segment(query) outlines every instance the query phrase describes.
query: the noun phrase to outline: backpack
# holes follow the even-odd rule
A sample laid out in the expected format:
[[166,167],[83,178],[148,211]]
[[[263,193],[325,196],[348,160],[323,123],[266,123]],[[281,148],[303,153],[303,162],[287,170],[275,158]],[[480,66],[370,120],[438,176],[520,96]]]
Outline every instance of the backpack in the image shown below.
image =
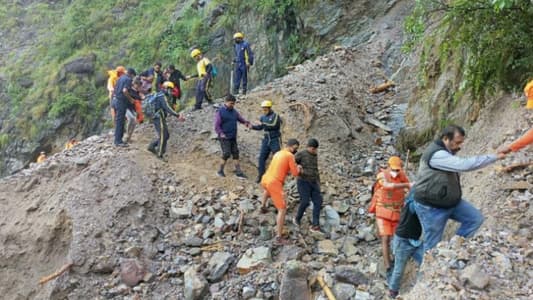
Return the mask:
[[147,95],[147,96],[142,103],[142,110],[144,114],[145,117],[150,118],[154,118],[156,113],[157,113],[157,107],[156,109],[157,100],[159,97],[164,96],[163,92],[157,92],[159,93],[154,93]]
[[213,64],[211,64],[212,68],[211,69],[211,74],[213,78],[217,77],[218,73],[218,71],[215,65]]

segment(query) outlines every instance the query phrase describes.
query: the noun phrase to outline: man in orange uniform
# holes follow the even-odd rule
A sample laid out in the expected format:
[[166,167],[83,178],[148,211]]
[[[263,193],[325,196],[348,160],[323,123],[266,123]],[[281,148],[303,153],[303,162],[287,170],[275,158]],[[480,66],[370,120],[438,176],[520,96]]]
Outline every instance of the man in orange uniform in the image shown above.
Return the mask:
[[[525,147],[533,143],[533,128],[528,131],[522,136],[509,145],[501,148],[498,152],[501,153],[506,154],[510,152],[516,152]],[[528,84],[524,90],[528,98],[528,102],[526,108],[529,109],[533,109],[533,79]]]
[[527,98],[527,101],[526,108],[531,109],[533,109],[533,80],[530,80],[526,85],[524,89],[524,92]]
[[37,163],[41,163],[45,161],[47,158],[47,157],[44,151],[41,151],[39,156],[38,157],[36,161]]
[[266,202],[268,197],[271,197],[274,205],[278,209],[277,220],[277,235],[276,242],[279,244],[288,244],[287,240],[282,237],[287,205],[284,198],[283,187],[286,176],[290,172],[293,176],[297,176],[302,171],[302,167],[296,164],[294,156],[299,147],[299,142],[295,139],[289,139],[286,144],[285,148],[277,152],[273,157],[267,171],[262,178],[261,185],[265,190],[263,194],[261,210],[263,213],[267,211],[267,206]]
[[406,189],[412,187],[408,179],[402,168],[402,162],[400,158],[396,156],[391,156],[388,162],[388,168],[377,174],[377,182],[374,188],[374,193],[369,211],[376,214],[376,222],[382,242],[382,249],[385,269],[389,273],[391,269],[391,261],[389,252],[390,246],[390,239],[394,234],[400,218],[400,212],[404,202]]

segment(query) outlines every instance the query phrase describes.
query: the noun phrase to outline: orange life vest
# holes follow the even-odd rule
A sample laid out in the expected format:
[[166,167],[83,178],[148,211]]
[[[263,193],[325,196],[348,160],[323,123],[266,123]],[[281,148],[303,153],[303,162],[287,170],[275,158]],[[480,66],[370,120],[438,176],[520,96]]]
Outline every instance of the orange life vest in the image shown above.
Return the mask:
[[398,175],[394,179],[390,174],[390,170],[384,170],[378,174],[378,181],[375,187],[374,195],[372,201],[375,205],[375,209],[376,217],[392,221],[399,221],[401,209],[404,203],[405,193],[406,188],[385,188],[379,180],[382,176],[386,182],[393,183],[410,183],[404,172],[400,171]]

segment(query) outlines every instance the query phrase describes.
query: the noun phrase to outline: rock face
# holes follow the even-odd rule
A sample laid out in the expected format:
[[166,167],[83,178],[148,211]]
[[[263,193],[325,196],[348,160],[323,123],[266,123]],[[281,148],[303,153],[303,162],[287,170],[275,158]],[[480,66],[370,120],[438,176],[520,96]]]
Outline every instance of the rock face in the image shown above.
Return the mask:
[[208,283],[206,279],[202,276],[197,273],[196,267],[190,267],[184,274],[184,294],[186,300],[199,300],[203,299],[208,293]]
[[303,264],[297,261],[292,260],[287,263],[281,284],[279,298],[281,300],[308,300],[312,299],[309,286],[308,285],[307,278],[308,274],[307,269]]

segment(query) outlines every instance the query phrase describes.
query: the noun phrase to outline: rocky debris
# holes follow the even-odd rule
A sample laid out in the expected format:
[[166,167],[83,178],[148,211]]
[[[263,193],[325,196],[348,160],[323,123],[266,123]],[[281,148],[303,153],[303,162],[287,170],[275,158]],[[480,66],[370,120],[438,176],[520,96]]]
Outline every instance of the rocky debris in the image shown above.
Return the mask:
[[202,275],[198,274],[195,265],[185,271],[184,276],[184,295],[186,300],[199,300],[203,299],[208,294],[209,290],[209,286],[207,281]]
[[336,299],[343,300],[349,300],[354,299],[354,298],[356,291],[355,287],[353,285],[345,283],[337,283],[333,288],[333,293],[335,294],[336,298]]
[[209,262],[207,268],[209,274],[206,278],[211,282],[216,282],[220,281],[228,269],[233,260],[233,256],[229,253],[225,252],[215,252]]
[[307,279],[308,276],[307,267],[300,262],[292,260],[286,264],[284,274],[281,283],[279,298],[281,300],[305,300],[312,299],[310,290]]
[[259,267],[267,264],[272,261],[271,252],[271,248],[264,246],[260,246],[262,247],[257,247],[252,249],[248,249],[241,258],[237,264],[237,268],[241,274],[247,273]]

